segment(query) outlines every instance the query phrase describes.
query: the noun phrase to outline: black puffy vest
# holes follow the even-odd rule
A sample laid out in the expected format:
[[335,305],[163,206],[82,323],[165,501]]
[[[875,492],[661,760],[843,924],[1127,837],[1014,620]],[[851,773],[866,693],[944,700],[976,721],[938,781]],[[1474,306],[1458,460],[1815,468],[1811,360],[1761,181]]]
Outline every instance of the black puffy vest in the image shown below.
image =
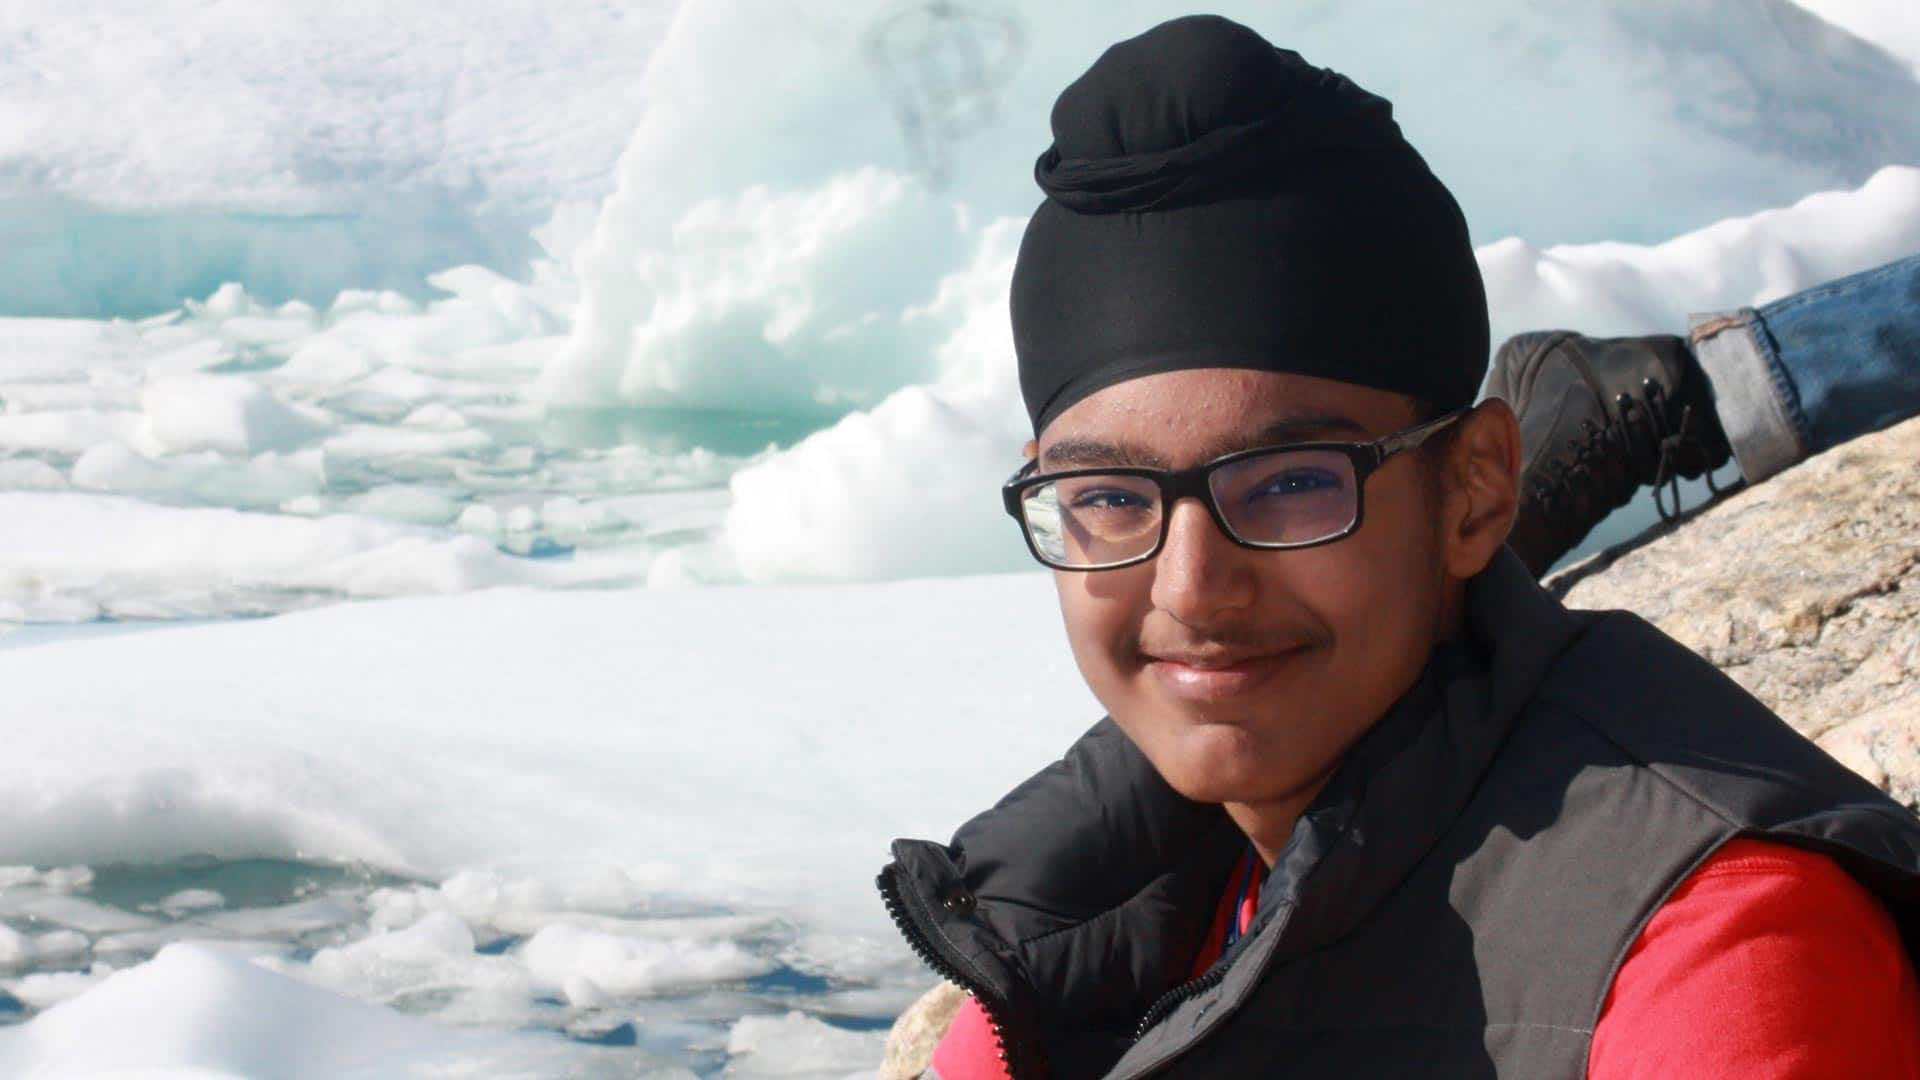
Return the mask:
[[1505,551],[1468,586],[1466,633],[1437,649],[1417,684],[1352,747],[1279,856],[1249,932],[1198,981],[1185,978],[1244,839],[1222,810],[1178,797],[1110,721],[1101,721],[1057,761],[959,829],[951,844],[899,840],[879,883],[908,940],[937,971],[976,992],[1002,1035],[1016,1079],[1100,1077],[1584,1077],[1591,1034],[1616,968],[1648,917],[1691,870],[1728,839],[1749,835],[1829,854],[1887,904],[1912,956],[1920,939],[1920,821],[1817,749],[1716,669],[1630,613],[1567,612]]

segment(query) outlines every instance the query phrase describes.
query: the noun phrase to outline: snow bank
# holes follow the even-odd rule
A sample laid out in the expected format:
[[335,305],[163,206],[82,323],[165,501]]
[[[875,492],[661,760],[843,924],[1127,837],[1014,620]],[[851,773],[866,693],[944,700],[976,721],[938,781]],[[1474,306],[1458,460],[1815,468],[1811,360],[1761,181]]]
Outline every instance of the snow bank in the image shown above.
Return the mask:
[[[1024,565],[1028,560],[1014,526],[998,512],[998,486],[1019,462],[1018,449],[1029,433],[1013,377],[1010,331],[1004,327],[1010,258],[980,262],[970,291],[978,307],[948,348],[965,362],[938,385],[905,389],[880,404],[736,474],[722,541],[740,572],[752,580],[836,580],[975,572]],[[1787,208],[1724,221],[1651,247],[1614,242],[1537,248],[1513,237],[1477,250],[1488,291],[1494,343],[1521,330],[1565,326],[1595,335],[1684,331],[1687,313],[1761,303],[1823,281],[1920,251],[1920,168],[1888,167],[1857,190],[1813,195]]]

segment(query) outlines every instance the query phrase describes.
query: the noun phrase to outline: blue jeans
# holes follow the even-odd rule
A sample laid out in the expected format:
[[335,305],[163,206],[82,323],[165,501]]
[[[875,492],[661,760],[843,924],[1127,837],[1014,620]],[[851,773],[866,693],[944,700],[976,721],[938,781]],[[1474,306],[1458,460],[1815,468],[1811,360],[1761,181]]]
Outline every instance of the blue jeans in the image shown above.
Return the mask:
[[1717,411],[1744,478],[1753,483],[1839,443],[1920,414],[1920,256],[1914,256],[1815,287],[1760,307],[1693,317],[1691,335],[1696,353],[1713,386]]

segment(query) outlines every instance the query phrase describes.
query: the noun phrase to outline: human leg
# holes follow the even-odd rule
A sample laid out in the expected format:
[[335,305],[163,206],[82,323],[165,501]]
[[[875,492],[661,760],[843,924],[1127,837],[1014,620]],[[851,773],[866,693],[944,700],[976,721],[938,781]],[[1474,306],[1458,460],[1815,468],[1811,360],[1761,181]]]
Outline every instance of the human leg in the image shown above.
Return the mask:
[[1826,283],[1763,306],[1694,317],[1691,336],[1695,353],[1711,382],[1719,419],[1746,480],[1755,483],[1814,453],[1920,413],[1920,254]]
[[1732,455],[1747,483],[1758,482],[1808,456],[1920,413],[1920,255],[1814,287],[1766,305],[1694,317],[1690,340],[1668,335],[1596,340],[1563,330],[1519,334],[1501,346],[1490,370],[1485,394],[1509,400],[1520,417],[1523,446],[1521,507],[1509,544],[1540,575],[1643,486],[1665,484],[1677,477],[1710,474]]

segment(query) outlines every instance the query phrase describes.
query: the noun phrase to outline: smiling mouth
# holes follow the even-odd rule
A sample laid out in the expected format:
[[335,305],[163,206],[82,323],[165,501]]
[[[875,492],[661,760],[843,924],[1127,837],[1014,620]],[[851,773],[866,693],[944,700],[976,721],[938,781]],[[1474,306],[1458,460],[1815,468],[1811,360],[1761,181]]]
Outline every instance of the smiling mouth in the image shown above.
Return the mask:
[[1276,652],[1251,655],[1210,657],[1145,655],[1146,667],[1163,687],[1175,696],[1200,701],[1216,701],[1241,695],[1255,689],[1307,647],[1299,644]]

